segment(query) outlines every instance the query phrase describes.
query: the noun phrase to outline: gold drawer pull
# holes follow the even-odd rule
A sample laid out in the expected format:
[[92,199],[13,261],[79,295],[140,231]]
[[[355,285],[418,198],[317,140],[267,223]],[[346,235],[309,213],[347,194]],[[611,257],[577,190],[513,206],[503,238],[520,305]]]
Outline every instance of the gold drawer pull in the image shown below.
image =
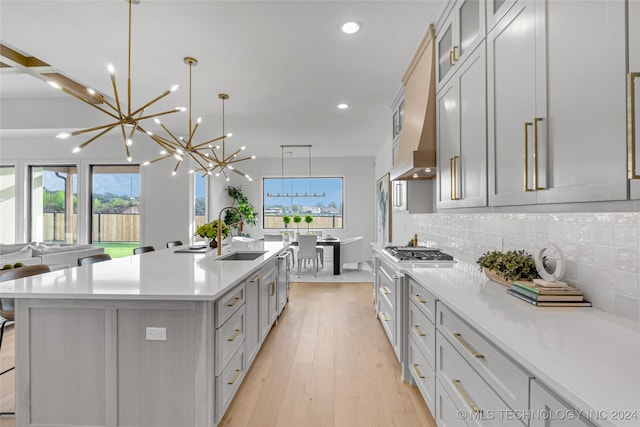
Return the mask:
[[453,333],[453,337],[474,357],[477,358],[484,358],[484,355],[473,350],[469,344],[461,337],[461,334],[457,333]]
[[229,383],[228,381],[228,385],[233,385],[241,374],[242,371],[238,369],[237,369],[234,377]]
[[640,179],[640,175],[636,174],[635,153],[636,153],[635,128],[636,125],[635,120],[635,79],[640,77],[640,72],[630,72],[627,77],[627,88],[628,92],[627,99],[627,133],[628,179],[634,179],[632,180]]
[[270,296],[274,296],[275,294],[275,282],[272,282],[271,285],[271,291]]
[[524,176],[523,189],[525,192],[534,191],[531,189],[529,189],[528,176],[528,171],[529,167],[528,160],[528,127],[533,126],[533,122],[525,122],[524,125]]
[[227,304],[227,307],[232,307],[236,305],[236,304],[242,300],[242,297],[240,296],[236,296],[238,297],[235,297],[232,303]]
[[453,64],[453,52],[454,54],[453,50],[450,50],[449,55],[449,63],[451,67]]
[[387,287],[382,287],[380,288],[382,293],[385,294],[390,294],[391,292],[389,288]]
[[421,372],[418,367],[418,365],[414,363],[413,366],[414,370],[419,378],[421,379],[425,379],[426,378]]
[[427,301],[422,298],[419,294],[413,294],[412,297],[417,303],[421,304],[425,304]]
[[422,332],[419,326],[418,325],[414,325],[413,328],[418,335],[419,336],[426,336],[426,334]]
[[451,181],[452,189],[451,196],[451,200],[460,200],[457,193],[458,185],[457,178],[458,180],[458,170],[457,166],[459,158],[459,156],[455,156],[451,158],[451,176],[452,174]]
[[387,322],[391,321],[390,320],[386,313],[382,312],[379,314],[383,321]]
[[260,274],[258,274],[251,279],[250,280],[251,283],[254,283],[261,279],[259,278],[261,277]]
[[236,331],[232,337],[227,339],[229,340],[227,341],[232,342],[236,340],[242,333],[243,332],[239,329],[236,329]]
[[469,397],[463,388],[461,384],[460,380],[453,380],[453,383],[455,387],[456,387],[458,391],[472,411],[476,413],[482,412],[482,410],[473,404]]

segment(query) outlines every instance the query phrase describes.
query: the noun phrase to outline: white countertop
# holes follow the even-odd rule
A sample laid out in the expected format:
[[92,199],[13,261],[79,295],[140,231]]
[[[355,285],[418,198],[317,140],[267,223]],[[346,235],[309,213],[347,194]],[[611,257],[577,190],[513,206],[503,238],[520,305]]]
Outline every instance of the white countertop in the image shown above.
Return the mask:
[[186,245],[112,260],[81,267],[76,267],[0,283],[0,296],[9,298],[84,299],[186,300],[214,300],[285,248],[288,243],[255,241],[251,243],[237,243],[223,246],[223,255],[237,251],[267,251],[263,255],[252,261],[218,261],[215,249],[205,253],[174,253],[175,250],[189,248]]
[[[609,419],[616,410],[636,410],[640,418],[640,324],[593,308],[544,308],[531,305],[506,294],[506,287],[487,279],[475,264],[459,262],[448,268],[409,268],[397,265],[399,270],[406,273],[434,294],[436,298],[449,307],[528,371],[579,410],[605,411]],[[640,419],[625,421],[591,418],[596,424],[627,427],[640,425]],[[382,251],[383,246],[373,246],[384,259],[393,263],[393,258]]]

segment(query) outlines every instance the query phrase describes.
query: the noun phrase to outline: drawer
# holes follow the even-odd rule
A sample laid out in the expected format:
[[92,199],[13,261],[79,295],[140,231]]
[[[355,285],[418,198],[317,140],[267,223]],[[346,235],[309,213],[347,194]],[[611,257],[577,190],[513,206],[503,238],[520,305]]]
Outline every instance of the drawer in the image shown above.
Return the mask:
[[[500,397],[466,361],[442,334],[438,331],[436,335],[436,375],[458,410],[463,411],[468,415],[467,421],[472,425],[494,425],[520,427],[524,424],[514,419],[500,419],[500,415],[511,409],[521,410],[528,407],[525,403],[523,407],[510,408]],[[476,418],[473,422],[469,420]]]
[[444,305],[439,302],[438,307],[438,320],[436,327],[460,354],[504,400],[510,408],[515,409],[528,408],[528,393],[529,375],[513,361],[501,352],[465,322]]
[[378,317],[389,339],[390,343],[394,346],[394,315],[391,309],[383,298],[380,302],[380,309],[378,313]]
[[435,369],[435,325],[430,321],[427,318],[423,312],[412,299],[409,304],[409,335],[419,347],[431,369]]
[[395,305],[396,289],[395,282],[392,275],[391,277],[387,271],[381,268],[380,271],[380,278],[378,288],[379,300],[385,300],[389,308],[393,309]]
[[451,398],[446,392],[439,379],[436,379],[435,384],[435,397],[434,401],[436,406],[435,411],[431,411],[438,427],[469,427],[469,423],[468,425],[459,414],[459,409],[456,407]]
[[243,282],[242,284],[238,285],[219,299],[216,302],[216,328],[217,328],[224,324],[227,319],[245,302],[245,283]]
[[219,376],[216,377],[215,382],[216,419],[218,421],[222,418],[239,387],[246,373],[246,366],[245,349],[242,345],[233,356],[228,365]]
[[436,299],[433,295],[411,278],[409,278],[409,294],[410,300],[414,301],[423,312],[428,319],[435,324],[436,312]]
[[435,414],[435,372],[432,366],[427,361],[419,346],[418,346],[413,337],[409,338],[408,353],[408,358],[409,368],[412,377],[423,397],[432,414]]
[[215,368],[216,376],[220,374],[229,362],[238,348],[245,342],[245,306],[243,305],[222,327],[216,330],[215,335],[216,342],[215,355]]

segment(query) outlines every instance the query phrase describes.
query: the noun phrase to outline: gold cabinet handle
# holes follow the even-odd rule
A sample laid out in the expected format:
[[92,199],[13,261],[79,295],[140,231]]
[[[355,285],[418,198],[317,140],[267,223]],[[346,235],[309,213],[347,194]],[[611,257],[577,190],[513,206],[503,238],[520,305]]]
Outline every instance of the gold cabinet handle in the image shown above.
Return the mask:
[[526,192],[533,191],[532,189],[529,189],[528,176],[528,127],[533,126],[533,122],[525,122],[524,125],[524,158],[523,156],[524,162],[524,186],[523,190]]
[[453,333],[453,337],[474,357],[477,358],[484,358],[484,354],[478,353],[474,350],[471,347],[462,337],[461,334],[457,333]]
[[232,337],[228,338],[228,341],[231,342],[235,341],[241,334],[242,333],[240,329],[236,329],[234,335]]
[[457,50],[457,46],[453,46],[452,52],[453,54],[453,60],[454,62],[458,61],[459,57],[458,57],[456,52]]
[[419,294],[413,294],[412,297],[417,303],[421,304],[425,304],[427,301],[422,298]]
[[418,325],[414,325],[413,327],[414,331],[419,335],[417,336],[426,336],[426,334],[425,333],[421,331],[420,327]]
[[235,297],[232,303],[228,303],[227,306],[228,307],[232,307],[236,305],[236,304],[242,300],[242,297],[240,296],[236,296],[238,297]]
[[240,375],[242,371],[238,369],[237,369],[234,377],[229,383],[228,381],[228,385],[233,385],[236,381]]
[[628,110],[627,125],[628,163],[628,179],[640,179],[640,175],[636,174],[635,153],[636,155],[635,136],[635,78],[640,77],[640,72],[628,73],[627,90],[627,112]]
[[254,283],[260,280],[260,274],[258,274],[251,279],[250,280],[251,283]]
[[387,322],[391,321],[390,320],[386,313],[382,312],[379,313],[381,314],[379,314],[383,321]]
[[465,391],[462,386],[460,380],[453,379],[453,383],[454,385],[462,397],[473,412],[477,413],[482,412],[481,409],[474,405]]
[[421,372],[419,369],[418,365],[414,363],[412,366],[417,375],[420,379],[424,379],[425,377]]
[[380,289],[383,294],[390,294],[391,292],[389,288],[387,287],[381,287]]
[[453,54],[454,54],[453,50],[450,50],[449,55],[449,63],[451,67],[453,64]]
[[275,294],[275,282],[272,282],[271,285],[271,291],[270,296],[276,295]]
[[450,159],[450,200],[454,200],[454,195],[455,191],[454,187],[454,159],[452,156]]
[[539,187],[538,184],[538,122],[542,121],[542,118],[534,117],[533,122],[533,133],[534,137],[533,146],[533,189],[536,190],[544,190],[544,187]]
[[453,188],[452,196],[452,200],[460,200],[457,193],[458,185],[458,170],[457,166],[459,158],[459,156],[454,156],[452,159],[452,184],[453,182],[452,190]]

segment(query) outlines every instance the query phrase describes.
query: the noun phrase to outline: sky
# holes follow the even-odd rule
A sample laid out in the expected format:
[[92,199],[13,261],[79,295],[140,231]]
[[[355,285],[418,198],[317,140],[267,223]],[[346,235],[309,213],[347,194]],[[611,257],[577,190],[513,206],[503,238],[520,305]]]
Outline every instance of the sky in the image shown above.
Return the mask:
[[328,206],[330,202],[334,202],[338,208],[342,203],[342,178],[302,178],[263,178],[265,193],[290,193],[306,194],[316,193],[320,194],[324,192],[326,195],[322,197],[290,198],[268,197],[265,195],[264,206],[288,204],[289,205],[293,203],[305,206],[314,206],[318,203],[322,203],[323,206]]
[[[140,179],[139,174],[94,174],[93,192],[99,194],[109,193],[134,197],[140,197]],[[54,172],[44,171],[44,188],[50,191],[64,190],[65,182],[63,179],[57,177]],[[75,178],[73,188],[74,194],[77,194],[77,180]]]

